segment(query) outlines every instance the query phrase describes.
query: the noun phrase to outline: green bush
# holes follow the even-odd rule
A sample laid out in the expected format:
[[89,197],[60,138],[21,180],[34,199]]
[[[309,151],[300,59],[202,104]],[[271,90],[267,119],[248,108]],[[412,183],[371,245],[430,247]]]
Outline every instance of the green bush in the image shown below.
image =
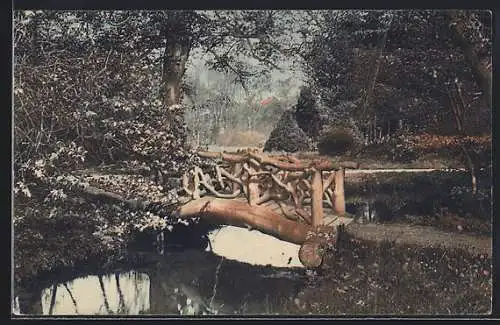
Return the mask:
[[353,136],[347,130],[343,129],[332,129],[323,134],[320,138],[318,142],[318,150],[320,154],[333,156],[336,155],[341,155],[353,150],[355,146],[355,141]]

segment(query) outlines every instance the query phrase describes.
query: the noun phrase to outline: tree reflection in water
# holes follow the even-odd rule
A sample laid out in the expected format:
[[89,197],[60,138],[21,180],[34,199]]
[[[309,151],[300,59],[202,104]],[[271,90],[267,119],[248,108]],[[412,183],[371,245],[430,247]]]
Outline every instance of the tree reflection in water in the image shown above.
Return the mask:
[[20,293],[16,299],[19,303],[14,304],[14,312],[18,314],[69,315],[121,314],[139,314],[149,309],[149,278],[147,274],[134,271],[95,276],[91,275],[60,283],[55,284],[39,293]]
[[18,310],[24,314],[65,315],[111,315],[115,314],[128,315],[148,314],[163,315],[253,314],[286,313],[286,302],[291,301],[304,281],[300,279],[304,269],[277,269],[272,267],[256,266],[222,258],[211,253],[195,251],[185,251],[174,253],[166,252],[164,256],[155,255],[150,266],[130,271],[88,276],[54,284],[38,293],[18,293]]

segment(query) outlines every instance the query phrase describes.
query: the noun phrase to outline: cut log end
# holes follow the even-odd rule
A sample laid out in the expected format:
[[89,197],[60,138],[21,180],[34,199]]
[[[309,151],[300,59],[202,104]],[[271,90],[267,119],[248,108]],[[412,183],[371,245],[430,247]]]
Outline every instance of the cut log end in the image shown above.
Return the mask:
[[323,247],[319,241],[312,240],[306,242],[300,247],[299,252],[299,259],[302,264],[307,268],[318,268],[322,264],[323,258]]

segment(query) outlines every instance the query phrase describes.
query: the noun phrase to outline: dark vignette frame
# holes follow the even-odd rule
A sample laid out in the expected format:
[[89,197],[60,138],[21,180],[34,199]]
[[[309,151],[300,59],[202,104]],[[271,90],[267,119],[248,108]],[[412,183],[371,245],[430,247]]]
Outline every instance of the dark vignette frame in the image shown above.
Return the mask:
[[[4,88],[6,95],[1,97],[6,101],[5,106],[10,108],[8,116],[1,121],[7,121],[8,132],[4,138],[4,142],[11,146],[7,150],[10,160],[12,152],[12,100],[11,96],[12,86],[12,10],[35,9],[65,9],[69,10],[86,9],[181,9],[331,9],[408,9],[412,8],[431,9],[484,9],[492,11],[493,21],[493,65],[494,69],[493,82],[493,87],[495,91],[495,85],[500,85],[499,77],[495,67],[500,66],[500,43],[499,36],[496,31],[500,28],[500,21],[498,10],[500,4],[492,1],[476,0],[472,2],[440,1],[435,1],[431,3],[415,2],[400,2],[399,6],[389,1],[379,1],[375,3],[367,0],[355,1],[338,0],[329,4],[326,2],[314,1],[290,3],[286,2],[275,2],[243,1],[233,2],[213,1],[209,3],[196,1],[168,2],[157,0],[126,1],[112,0],[103,1],[99,0],[15,0],[2,12],[2,22],[8,25],[0,29],[0,33],[7,43],[5,49],[2,54],[6,56],[3,67],[6,84]],[[466,317],[469,321],[474,322],[474,320],[500,319],[500,302],[498,296],[499,272],[496,267],[500,267],[496,251],[500,250],[498,237],[493,234],[493,278],[494,282],[493,291],[493,315],[486,317]],[[333,318],[308,317],[292,318],[284,316],[275,318],[274,321],[289,321],[333,320]],[[92,320],[103,319],[132,320],[136,321],[158,319],[158,317],[137,317],[132,316],[123,318],[93,317],[84,317]],[[496,140],[498,127],[493,122],[493,160],[497,161],[498,144]],[[387,318],[381,317],[371,317],[371,321],[391,321],[404,320],[408,321],[416,319],[411,317]],[[251,316],[253,317],[222,317],[227,320],[243,320],[248,321],[252,319],[271,320],[271,318]],[[9,188],[8,198],[11,198],[12,175],[10,166],[4,168],[10,172],[6,178]],[[3,240],[9,242],[3,245],[11,249],[11,230],[7,236],[3,236]],[[51,319],[70,320],[82,319],[77,317],[51,317]],[[493,91],[493,103],[500,101],[500,93]],[[493,170],[493,183],[498,184],[499,175]],[[498,229],[500,222],[493,217],[493,230]],[[492,110],[492,117],[496,121],[499,114]],[[463,317],[455,317],[454,322],[467,320]],[[10,199],[4,206],[9,207],[9,215],[12,203]],[[11,281],[11,272],[3,278]],[[346,319],[342,317],[337,317],[336,323],[342,319],[342,324]],[[27,319],[26,317],[10,316],[16,319]],[[9,223],[4,229],[11,229],[10,218]],[[40,318],[47,319],[47,317],[29,317],[33,319]],[[223,320],[221,316],[211,320]],[[350,316],[350,319],[363,319]],[[436,319],[446,320],[439,317],[432,317]],[[418,319],[430,319],[424,316]],[[494,216],[495,204],[492,208]],[[9,289],[9,301],[11,292]],[[9,313],[11,308],[9,303]]]

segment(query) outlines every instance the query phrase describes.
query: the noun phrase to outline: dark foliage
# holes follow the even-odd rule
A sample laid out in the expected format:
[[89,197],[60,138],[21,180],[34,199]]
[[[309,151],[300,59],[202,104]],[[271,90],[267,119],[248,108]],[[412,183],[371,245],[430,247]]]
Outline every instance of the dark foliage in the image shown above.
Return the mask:
[[345,154],[355,148],[354,147],[355,141],[352,135],[348,131],[341,129],[333,129],[328,131],[319,138],[318,145],[318,150],[320,154],[333,156]]
[[[387,126],[393,120],[400,121],[399,125],[406,126],[405,131],[415,131],[453,128],[454,124],[449,99],[449,92],[455,82],[459,82],[466,108],[468,132],[488,132],[490,127],[489,108],[481,98],[481,82],[475,69],[478,65],[483,65],[486,70],[491,58],[491,24],[488,11],[455,11],[455,21],[449,21],[449,13],[445,11],[407,10],[403,11],[351,11],[329,12],[324,15],[324,31],[313,40],[304,55],[312,86],[331,109],[331,114],[339,113],[338,101],[354,101],[358,107],[345,113],[354,119],[359,128],[366,133],[370,125],[382,128],[388,133]],[[467,59],[462,46],[452,34],[450,27],[457,23],[465,26],[462,31],[466,40],[472,46],[478,58],[475,66]]]
[[322,118],[320,109],[317,104],[311,89],[310,88],[304,87],[301,91],[298,100],[297,104],[295,107],[295,118],[300,129],[301,129],[314,141],[319,135],[324,123],[324,118]]
[[[101,183],[127,197],[144,194],[135,192],[139,182],[164,201],[176,203],[178,182],[170,181],[199,159],[186,146],[185,107],[180,104],[182,79],[191,50],[200,48],[206,55],[206,64],[217,71],[228,72],[240,84],[260,72],[246,64],[248,58],[265,63],[267,73],[284,53],[276,40],[288,32],[287,26],[277,24],[278,11],[226,11],[204,12],[188,10],[151,12],[115,11],[64,12],[58,11],[18,11],[14,13],[14,127],[14,201],[15,279],[19,281],[33,278],[43,272],[93,262],[104,264],[122,249],[134,231],[150,228],[161,230],[167,226],[162,214],[133,214],[122,206],[84,201],[75,171],[104,164],[114,164],[143,169],[158,180],[154,187],[143,179],[123,183],[111,178]],[[450,109],[451,94],[463,103],[466,134],[488,132],[491,124],[490,108],[481,101],[483,88],[478,81],[478,67],[487,75],[491,54],[491,29],[488,12],[464,11],[450,18],[442,11],[391,12],[363,11],[325,12],[323,29],[312,36],[312,41],[299,47],[307,66],[311,85],[302,92],[296,107],[282,115],[265,146],[266,151],[306,151],[314,149],[315,141],[324,129],[342,126],[357,144],[369,125],[379,127],[389,121],[404,122],[403,132],[426,129],[441,132],[454,122]],[[435,307],[416,302],[412,311],[441,311],[445,303],[456,309],[484,311],[484,297],[475,291],[470,292],[478,306],[466,305],[467,285],[478,288],[477,279],[458,284],[456,275],[442,270],[447,279],[429,277],[429,273],[405,273],[397,265],[395,270],[404,280],[378,311],[390,312],[402,300],[421,294],[436,302]],[[401,137],[389,142],[391,159],[404,162],[413,160],[418,155],[411,139]],[[486,200],[481,201],[458,188],[452,193],[462,204],[452,208],[461,213],[486,210]],[[452,301],[449,295],[441,296],[425,287],[427,281],[435,287],[438,280],[448,280],[458,298]],[[385,248],[378,251],[378,262],[391,265],[407,257]],[[471,64],[469,56],[456,42],[463,35],[479,61]],[[346,135],[342,141],[324,142],[326,148],[337,153],[349,144]],[[385,275],[384,283],[370,281],[364,274],[361,283],[390,286],[395,280]],[[416,193],[440,187],[416,181]],[[459,263],[473,263],[462,267],[466,275],[477,261],[462,259]],[[352,310],[358,308],[357,301],[344,300]],[[429,196],[420,201],[426,204],[437,201]],[[460,25],[461,29],[454,33],[448,27]],[[488,160],[479,151],[477,161]],[[366,255],[367,249],[354,249],[357,253]],[[411,282],[404,274],[413,276],[418,283]],[[441,305],[434,297],[443,297]],[[356,266],[346,260],[345,266]]]

